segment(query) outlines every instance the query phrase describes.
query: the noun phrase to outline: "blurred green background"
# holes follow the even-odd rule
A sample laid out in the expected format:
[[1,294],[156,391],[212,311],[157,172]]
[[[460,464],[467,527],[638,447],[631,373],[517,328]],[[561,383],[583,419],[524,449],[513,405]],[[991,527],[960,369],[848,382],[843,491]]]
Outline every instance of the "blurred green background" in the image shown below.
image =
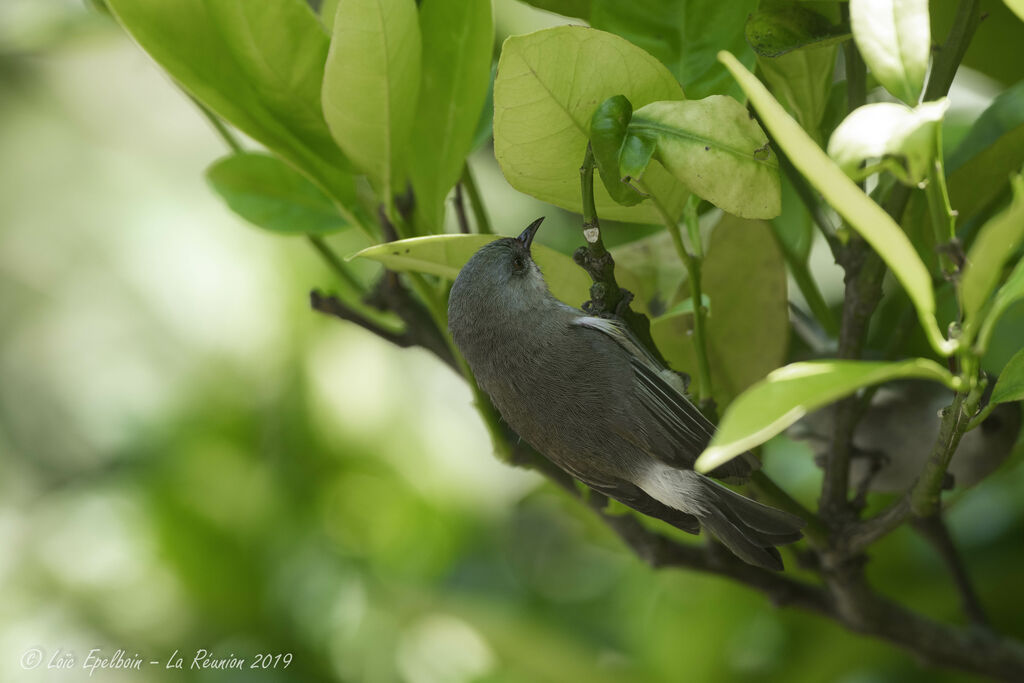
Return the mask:
[[[113,23],[76,0],[3,0],[0,4],[0,592],[0,681],[88,681],[80,663],[92,648],[160,661],[137,672],[96,671],[94,681],[405,681],[421,683],[568,681],[955,681],[968,677],[924,670],[907,655],[809,615],[775,608],[760,596],[723,580],[673,570],[653,571],[628,552],[587,510],[535,475],[498,464],[462,381],[423,350],[399,350],[356,328],[310,313],[306,298],[311,287],[331,287],[331,276],[305,242],[263,234],[234,218],[207,189],[201,173],[224,149],[195,108]],[[951,520],[997,628],[1024,637],[1024,595],[1019,587],[1024,477],[1016,456],[1001,473],[958,500]],[[869,574],[883,590],[940,619],[961,619],[945,573],[925,543],[904,528],[878,546]],[[508,233],[545,211],[568,229],[574,220],[512,191],[486,149],[472,160],[497,225]],[[778,440],[768,450],[769,468],[812,504],[818,484],[806,454]],[[289,668],[234,672],[186,670],[199,647],[218,657],[292,653]],[[556,22],[554,18],[509,1],[495,4],[499,36]],[[24,670],[21,657],[35,647],[45,656],[38,669]],[[71,671],[46,668],[62,652],[77,658]],[[175,649],[185,658],[185,672],[163,668]],[[341,253],[352,250],[342,237],[332,242]]]

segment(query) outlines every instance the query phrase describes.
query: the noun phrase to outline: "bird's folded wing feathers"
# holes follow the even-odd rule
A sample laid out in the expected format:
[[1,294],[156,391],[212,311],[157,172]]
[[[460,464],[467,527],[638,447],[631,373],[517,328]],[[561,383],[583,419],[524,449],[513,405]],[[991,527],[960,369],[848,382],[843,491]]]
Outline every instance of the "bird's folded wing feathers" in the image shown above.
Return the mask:
[[[692,468],[697,456],[703,451],[714,434],[715,428],[683,394],[682,380],[658,361],[628,329],[615,320],[586,316],[582,316],[573,323],[579,326],[596,330],[608,336],[628,352],[636,381],[637,395],[642,403],[670,437],[675,447],[669,452],[652,452],[656,457],[676,467]],[[716,470],[713,475],[717,477],[743,477],[749,475],[752,463],[742,458],[737,458]]]

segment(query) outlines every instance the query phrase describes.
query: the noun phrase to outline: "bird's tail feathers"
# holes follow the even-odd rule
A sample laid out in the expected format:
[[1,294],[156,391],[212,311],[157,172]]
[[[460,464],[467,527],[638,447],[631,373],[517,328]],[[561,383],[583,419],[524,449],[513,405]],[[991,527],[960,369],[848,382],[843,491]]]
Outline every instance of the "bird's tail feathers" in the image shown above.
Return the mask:
[[701,518],[702,525],[736,555],[748,563],[770,569],[779,570],[783,569],[781,557],[775,546],[793,543],[802,537],[800,530],[804,525],[804,520],[794,515],[760,503],[735,492],[699,474],[707,514]]
[[799,517],[752,500],[692,470],[679,470],[661,462],[651,466],[638,486],[654,499],[670,507],[696,517],[701,525],[739,557],[750,564],[776,570],[783,569],[781,557],[775,546],[794,542],[800,538],[804,521]]

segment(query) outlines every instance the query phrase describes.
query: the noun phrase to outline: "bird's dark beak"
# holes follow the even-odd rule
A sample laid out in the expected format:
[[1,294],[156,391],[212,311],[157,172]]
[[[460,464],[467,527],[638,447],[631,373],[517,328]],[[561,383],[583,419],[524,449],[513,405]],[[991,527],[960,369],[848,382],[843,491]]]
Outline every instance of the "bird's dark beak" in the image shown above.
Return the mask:
[[533,222],[521,233],[517,239],[526,249],[529,253],[535,235],[544,219],[542,216]]

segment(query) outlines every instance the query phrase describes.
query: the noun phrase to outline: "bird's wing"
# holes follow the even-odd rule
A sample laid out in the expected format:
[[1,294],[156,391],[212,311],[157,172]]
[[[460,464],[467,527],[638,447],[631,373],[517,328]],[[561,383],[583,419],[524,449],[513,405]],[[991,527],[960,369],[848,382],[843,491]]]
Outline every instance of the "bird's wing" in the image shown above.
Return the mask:
[[[672,446],[665,448],[650,448],[653,455],[673,466],[690,469],[698,456],[705,448],[716,429],[683,394],[682,380],[659,362],[627,328],[617,321],[589,316],[581,316],[574,321],[575,325],[599,331],[613,340],[628,353],[635,380],[635,392],[641,404],[664,431]],[[748,476],[753,464],[746,458],[735,458],[711,473],[719,478]]]

